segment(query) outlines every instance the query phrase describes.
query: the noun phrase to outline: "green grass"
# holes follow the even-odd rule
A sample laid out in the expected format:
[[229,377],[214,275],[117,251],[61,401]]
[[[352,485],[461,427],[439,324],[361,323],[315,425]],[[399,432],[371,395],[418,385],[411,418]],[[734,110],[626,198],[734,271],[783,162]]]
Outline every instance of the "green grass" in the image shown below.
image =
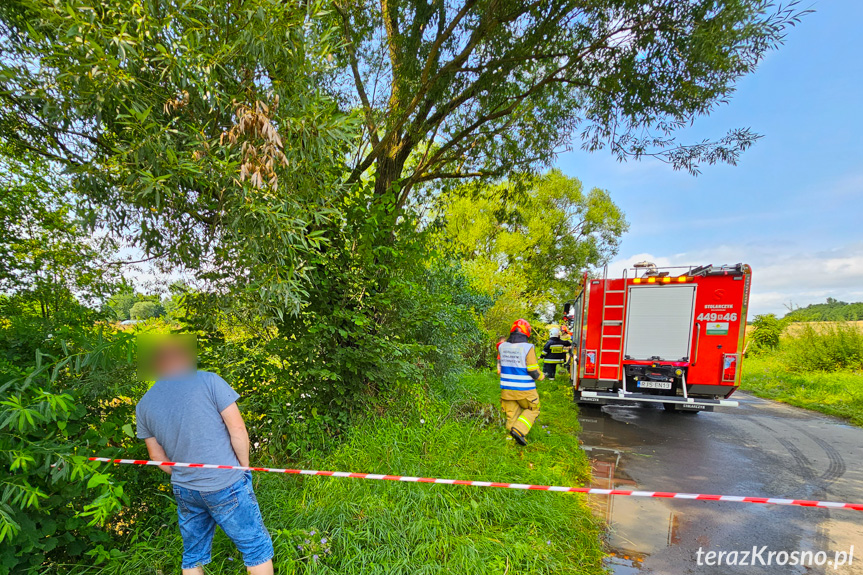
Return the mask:
[[[331,478],[256,474],[256,489],[266,523],[275,541],[277,573],[402,574],[602,574],[601,526],[591,515],[580,495],[543,492]],[[506,438],[498,408],[499,394],[496,375],[473,373],[450,387],[419,394],[409,400],[381,407],[380,412],[351,430],[345,442],[322,460],[289,463],[321,469],[558,485],[582,485],[589,476],[589,464],[575,437],[579,430],[576,407],[572,404],[566,381],[541,383],[541,415],[529,438],[530,444],[522,449]],[[113,575],[178,573],[181,543],[175,522],[139,536],[124,556],[112,560],[104,567],[87,571]],[[243,573],[241,556],[219,531],[214,548],[214,559],[206,573]]]
[[797,406],[848,419],[853,424],[863,427],[863,371],[843,370],[827,372],[791,370],[782,355],[782,351],[746,358],[743,363],[742,389],[753,392],[757,396],[776,400]]

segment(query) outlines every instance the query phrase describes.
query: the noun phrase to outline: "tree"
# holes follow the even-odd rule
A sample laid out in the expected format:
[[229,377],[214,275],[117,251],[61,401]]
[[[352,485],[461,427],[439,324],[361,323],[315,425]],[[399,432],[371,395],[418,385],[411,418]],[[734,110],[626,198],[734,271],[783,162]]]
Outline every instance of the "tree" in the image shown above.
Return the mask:
[[211,306],[253,308],[248,312],[266,318],[297,311],[307,296],[309,263],[326,241],[321,228],[335,213],[331,203],[343,193],[338,182],[355,121],[317,89],[336,40],[324,19],[325,4],[318,0],[307,3],[285,3],[278,0],[206,0],[196,3],[78,0],[66,2],[11,0],[0,5],[0,141],[11,154],[32,153],[69,175],[75,192],[85,198],[90,226],[129,240],[157,265],[188,270],[212,293]]
[[143,300],[135,303],[131,308],[129,314],[131,319],[136,320],[143,320],[161,316],[164,312],[164,310],[160,304],[154,301],[148,300]]
[[131,288],[119,292],[110,297],[106,303],[107,306],[111,311],[117,320],[122,321],[130,319],[130,312],[132,308],[139,300]]
[[372,177],[378,201],[386,202],[396,216],[407,203],[412,189],[424,182],[498,178],[549,164],[557,150],[570,146],[576,130],[586,151],[607,148],[620,159],[655,156],[678,168],[698,172],[699,163],[734,162],[758,137],[747,129],[734,129],[719,140],[681,146],[673,134],[729,99],[739,78],[753,71],[766,52],[777,47],[801,13],[794,4],[776,9],[765,0],[664,0],[652,2],[540,0],[525,2],[514,0],[399,0],[347,2],[336,0],[333,16],[341,25],[343,43],[336,55],[342,70],[330,81],[330,91],[363,113],[364,131],[352,165],[351,182]]
[[33,302],[43,320],[79,313],[82,303],[93,303],[106,294],[116,278],[117,269],[109,265],[108,259],[113,253],[113,242],[103,237],[91,235],[81,220],[80,209],[71,196],[68,179],[57,173],[52,164],[33,154],[17,153],[0,145],[0,232],[0,291],[15,295],[20,302]]
[[498,333],[517,315],[535,316],[548,306],[553,306],[574,293],[584,271],[604,264],[617,253],[620,237],[628,228],[623,212],[615,205],[606,191],[596,188],[585,193],[580,181],[554,170],[545,175],[531,179],[525,195],[511,194],[509,183],[486,187],[474,196],[455,196],[445,202],[446,234],[455,252],[466,261],[465,268],[484,293],[497,296],[497,303],[486,315],[486,328]]

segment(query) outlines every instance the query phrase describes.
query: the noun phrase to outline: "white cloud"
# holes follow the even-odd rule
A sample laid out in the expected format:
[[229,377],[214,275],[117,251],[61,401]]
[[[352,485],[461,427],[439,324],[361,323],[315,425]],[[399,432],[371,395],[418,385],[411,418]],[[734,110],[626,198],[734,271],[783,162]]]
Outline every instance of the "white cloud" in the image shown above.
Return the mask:
[[609,264],[609,275],[619,276],[625,268],[631,268],[634,263],[645,260],[653,262],[660,266],[682,266],[712,264],[717,265],[744,262],[753,267],[753,282],[750,300],[750,317],[757,314],[770,313],[785,314],[788,305],[801,306],[823,302],[828,296],[844,301],[863,301],[863,243],[853,243],[830,250],[808,250],[797,245],[776,243],[763,244],[720,245],[715,248],[695,250],[676,254],[658,254],[640,253],[622,257]]

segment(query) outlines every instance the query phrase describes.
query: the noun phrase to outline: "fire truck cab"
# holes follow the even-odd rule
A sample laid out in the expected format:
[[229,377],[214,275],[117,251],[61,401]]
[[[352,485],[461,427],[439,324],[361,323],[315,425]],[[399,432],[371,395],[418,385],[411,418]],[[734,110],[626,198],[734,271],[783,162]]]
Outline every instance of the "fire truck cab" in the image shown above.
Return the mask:
[[641,262],[618,278],[607,278],[607,268],[602,279],[592,278],[585,272],[581,293],[564,306],[564,324],[572,331],[573,355],[571,373],[575,399],[579,404],[598,405],[622,401],[631,402],[661,403],[666,409],[695,412],[712,411],[715,406],[737,406],[738,402],[728,399],[739,386],[752,269],[747,264],[660,268],[649,262]]

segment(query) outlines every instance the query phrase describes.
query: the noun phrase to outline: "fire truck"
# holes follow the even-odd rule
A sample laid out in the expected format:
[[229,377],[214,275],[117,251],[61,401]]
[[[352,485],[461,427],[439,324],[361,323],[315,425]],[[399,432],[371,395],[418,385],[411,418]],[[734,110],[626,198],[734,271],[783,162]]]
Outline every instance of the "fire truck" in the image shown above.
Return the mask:
[[739,386],[752,269],[746,264],[715,266],[711,265],[660,268],[649,262],[641,262],[618,278],[608,278],[606,269],[601,280],[584,274],[582,289],[577,297],[564,305],[564,324],[572,331],[573,355],[571,371],[575,399],[579,404],[600,405],[617,402],[661,403],[666,409],[692,412],[713,411],[715,406],[737,406],[738,402],[728,399]]

